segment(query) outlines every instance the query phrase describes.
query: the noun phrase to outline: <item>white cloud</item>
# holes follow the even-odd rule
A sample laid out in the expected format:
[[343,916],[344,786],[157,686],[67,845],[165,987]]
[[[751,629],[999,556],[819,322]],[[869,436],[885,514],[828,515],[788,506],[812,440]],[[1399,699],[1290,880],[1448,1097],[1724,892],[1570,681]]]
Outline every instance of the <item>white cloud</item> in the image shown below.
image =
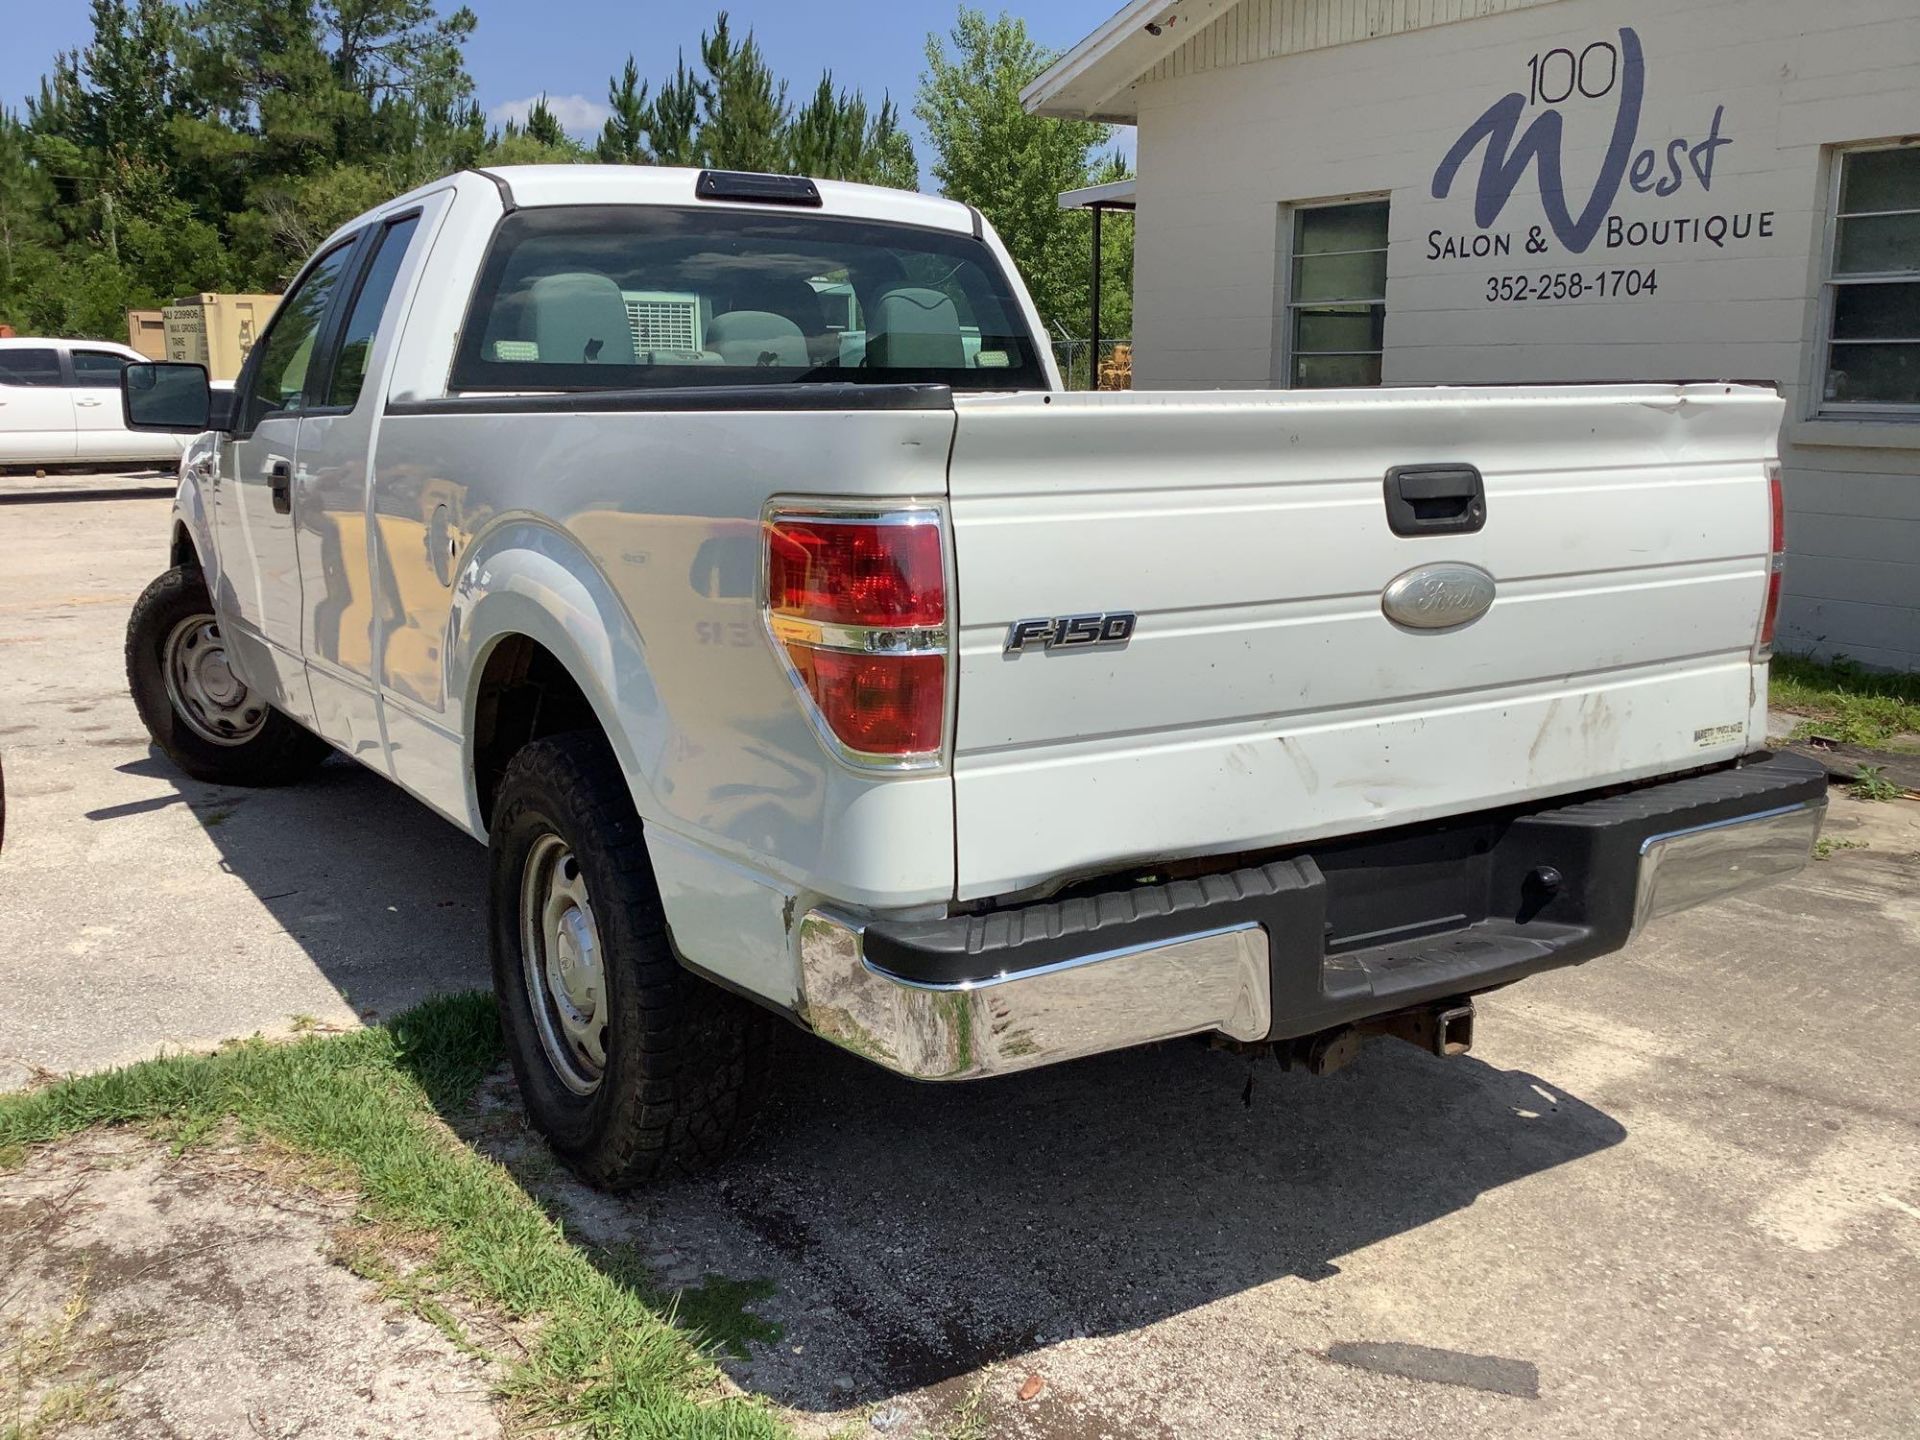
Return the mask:
[[[576,136],[584,137],[597,135],[610,113],[608,107],[581,94],[545,96],[547,106],[565,131]],[[496,105],[490,112],[490,118],[498,125],[510,120],[524,125],[531,110],[541,97],[534,95]]]

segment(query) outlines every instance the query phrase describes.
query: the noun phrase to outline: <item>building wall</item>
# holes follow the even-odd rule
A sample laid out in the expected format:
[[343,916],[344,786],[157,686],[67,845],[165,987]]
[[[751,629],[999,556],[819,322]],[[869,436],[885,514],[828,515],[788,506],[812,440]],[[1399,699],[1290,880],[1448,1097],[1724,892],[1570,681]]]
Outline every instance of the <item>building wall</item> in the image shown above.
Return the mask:
[[[1239,43],[1205,66],[1166,64],[1140,86],[1134,366],[1136,387],[1270,387],[1282,376],[1290,204],[1383,193],[1392,200],[1383,366],[1387,384],[1733,378],[1773,381],[1785,390],[1790,550],[1781,646],[1893,668],[1920,668],[1920,424],[1813,419],[1816,336],[1834,146],[1920,135],[1920,0],[1563,0],[1261,60]],[[1562,115],[1563,215],[1551,215],[1537,166],[1526,166],[1496,216],[1476,215],[1486,145],[1467,155],[1443,198],[1431,194],[1442,159],[1479,117],[1510,91],[1530,99],[1533,56],[1606,44],[1623,58],[1637,41],[1644,90],[1635,120],[1622,69],[1600,97],[1523,105],[1518,134],[1551,108]],[[1490,282],[1603,271],[1653,272],[1651,294],[1488,300]],[[1609,149],[1625,142],[1627,154],[1654,151],[1650,171],[1593,200]],[[1600,90],[1605,51],[1596,51],[1590,88]],[[1188,42],[1196,54],[1215,44],[1210,30]],[[1383,0],[1327,0],[1351,11]],[[1576,223],[1592,203],[1591,234]]]

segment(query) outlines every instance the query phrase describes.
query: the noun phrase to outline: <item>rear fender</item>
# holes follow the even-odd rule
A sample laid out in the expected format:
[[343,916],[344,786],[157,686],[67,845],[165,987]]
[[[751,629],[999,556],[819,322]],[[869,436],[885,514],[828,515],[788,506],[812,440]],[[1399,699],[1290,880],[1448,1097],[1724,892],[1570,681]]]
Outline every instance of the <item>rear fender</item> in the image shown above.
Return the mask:
[[448,646],[447,711],[461,731],[469,829],[482,836],[487,832],[475,778],[475,713],[478,688],[494,649],[505,640],[523,635],[551,653],[568,672],[587,699],[627,781],[635,806],[644,821],[660,814],[648,756],[657,756],[666,739],[664,719],[637,627],[604,575],[568,536],[543,522],[524,516],[504,519],[474,541],[456,583]]

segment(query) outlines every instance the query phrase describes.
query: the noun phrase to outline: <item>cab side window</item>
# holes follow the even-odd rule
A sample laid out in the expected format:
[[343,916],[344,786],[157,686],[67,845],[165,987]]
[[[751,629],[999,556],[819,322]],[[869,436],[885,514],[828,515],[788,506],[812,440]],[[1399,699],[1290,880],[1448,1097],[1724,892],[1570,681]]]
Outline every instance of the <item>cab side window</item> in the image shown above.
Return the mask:
[[129,361],[121,356],[110,352],[80,349],[74,349],[70,355],[73,372],[73,385],[77,388],[118,387],[121,373]]
[[62,375],[57,351],[51,348],[0,348],[0,385],[16,386],[55,387],[62,385]]
[[340,338],[339,349],[323,404],[350,411],[356,404],[364,383],[373,342],[419,220],[418,214],[388,224],[381,235]]
[[350,239],[326,254],[279,306],[264,338],[256,348],[256,360],[246,389],[241,416],[240,433],[251,433],[264,419],[277,414],[297,413],[302,407],[309,366],[319,334],[356,243]]

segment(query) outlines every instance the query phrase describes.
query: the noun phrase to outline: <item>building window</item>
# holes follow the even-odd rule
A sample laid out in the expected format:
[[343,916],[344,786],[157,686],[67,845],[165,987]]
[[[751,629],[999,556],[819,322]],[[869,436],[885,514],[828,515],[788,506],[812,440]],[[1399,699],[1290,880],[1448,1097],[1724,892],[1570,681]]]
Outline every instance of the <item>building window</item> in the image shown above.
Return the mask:
[[1377,386],[1381,383],[1388,238],[1389,202],[1382,200],[1296,207],[1293,212],[1291,261],[1286,322],[1286,384],[1295,387]]
[[1821,409],[1828,414],[1894,410],[1908,416],[1920,415],[1920,146],[1847,151],[1838,156],[1825,292],[1827,327]]

